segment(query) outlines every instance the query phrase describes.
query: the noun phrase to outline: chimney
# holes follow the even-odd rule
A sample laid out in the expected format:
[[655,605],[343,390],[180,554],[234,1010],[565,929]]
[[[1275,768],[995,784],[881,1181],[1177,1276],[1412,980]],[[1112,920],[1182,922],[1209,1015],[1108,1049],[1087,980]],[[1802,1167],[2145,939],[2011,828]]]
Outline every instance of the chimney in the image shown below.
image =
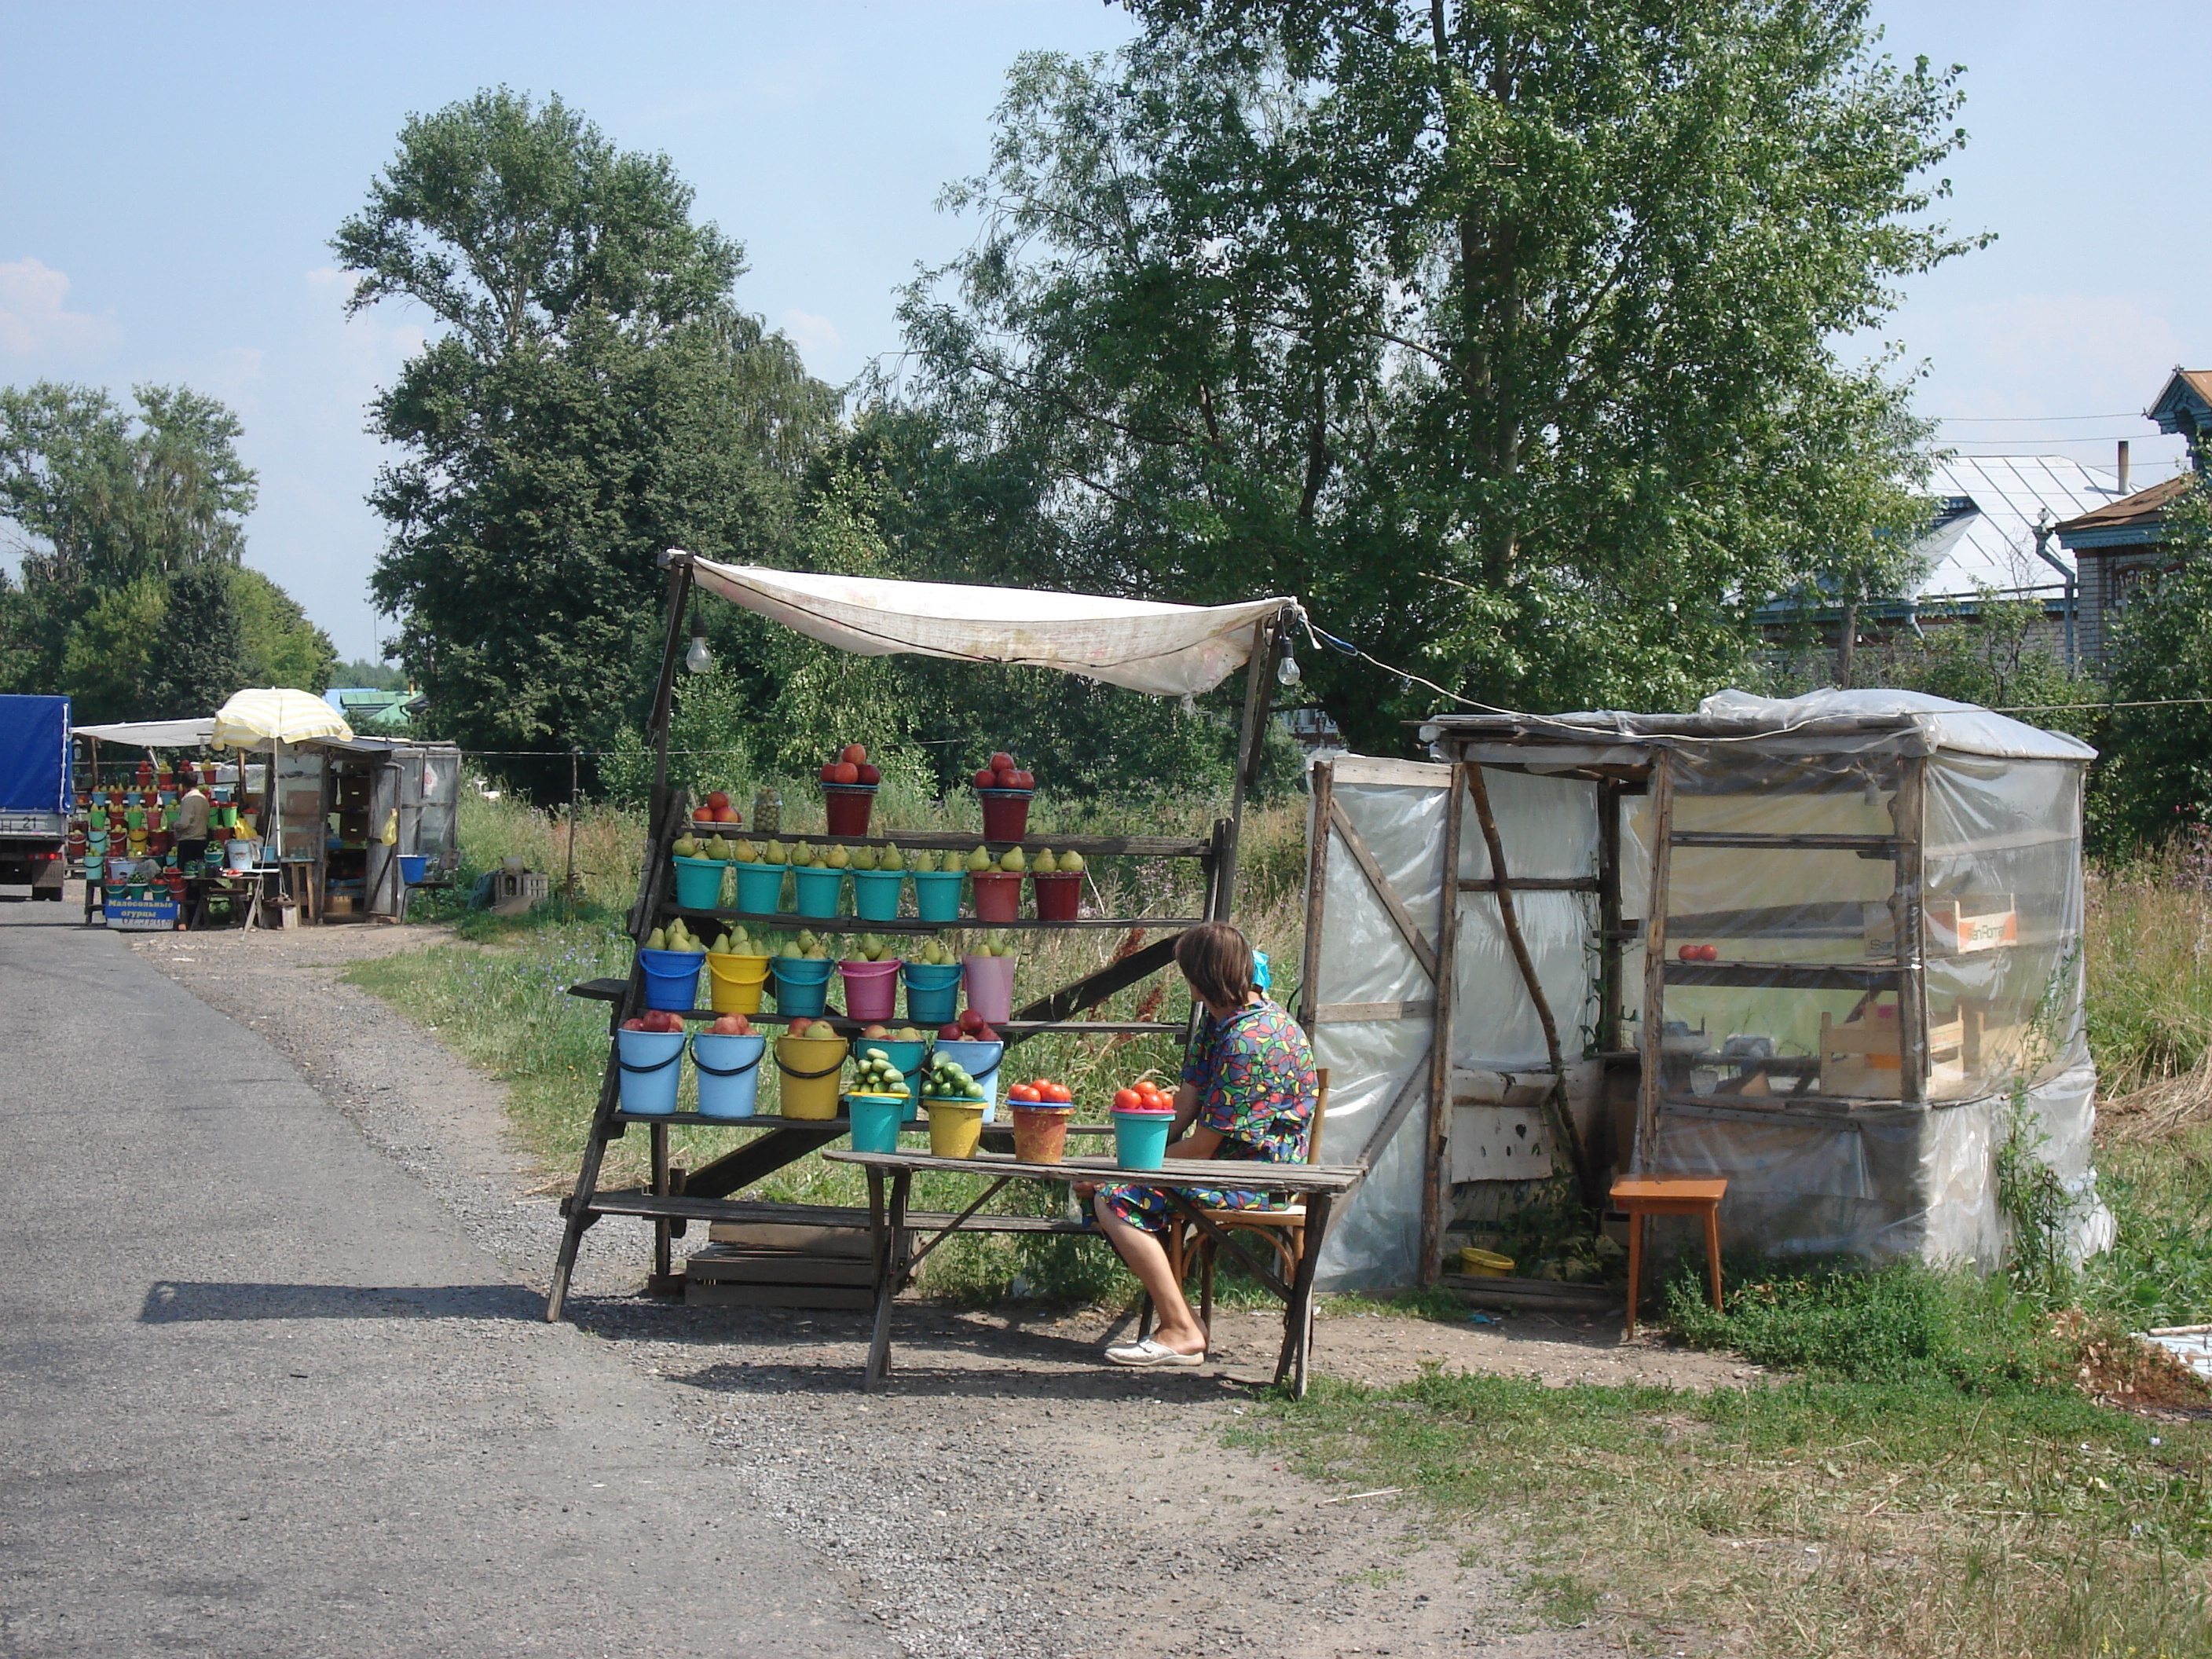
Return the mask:
[[2122,497],[2130,494],[2130,442],[2126,440],[2119,440],[2117,446],[2117,471],[2118,493]]

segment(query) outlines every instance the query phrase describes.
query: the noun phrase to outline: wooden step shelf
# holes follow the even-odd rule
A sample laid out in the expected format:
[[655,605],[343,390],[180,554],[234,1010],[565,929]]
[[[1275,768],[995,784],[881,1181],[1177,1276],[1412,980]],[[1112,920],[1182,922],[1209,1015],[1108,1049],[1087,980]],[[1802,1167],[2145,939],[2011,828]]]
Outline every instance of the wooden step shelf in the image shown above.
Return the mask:
[[772,836],[761,835],[742,825],[702,825],[693,822],[688,832],[696,838],[702,831],[732,841],[745,840],[758,844],[772,840],[789,844],[867,846],[969,851],[980,844],[1000,853],[1012,848],[1076,852],[1087,859],[1094,855],[1163,859],[1208,857],[1213,848],[1207,838],[1133,836],[1120,836],[1028,835],[1019,841],[994,840],[975,832],[921,831],[856,836],[835,836],[823,832],[779,832]]
[[[1187,1021],[1009,1021],[994,1024],[993,1030],[1025,1036],[1050,1031],[1073,1035],[1187,1033]],[[755,1025],[785,1025],[795,1018],[823,1018],[848,1036],[855,1035],[869,1023],[896,1025],[920,1024],[910,1020],[860,1022],[833,1009],[820,1016],[793,1016],[765,1012],[744,1016]],[[579,982],[568,988],[567,995],[620,1005],[627,991],[627,981],[609,977]],[[721,1017],[719,1010],[696,1008],[679,1012],[679,1018],[708,1023]]]
[[726,908],[708,909],[683,906],[672,901],[664,902],[657,913],[663,916],[706,917],[793,931],[843,934],[877,933],[934,934],[949,930],[984,931],[1007,930],[1122,930],[1138,928],[1178,931],[1200,925],[1203,918],[1170,917],[1082,918],[1070,921],[1047,921],[1027,916],[997,923],[967,915],[945,922],[926,921],[908,916],[891,921],[869,921],[856,916],[813,917],[793,913],[760,913]]

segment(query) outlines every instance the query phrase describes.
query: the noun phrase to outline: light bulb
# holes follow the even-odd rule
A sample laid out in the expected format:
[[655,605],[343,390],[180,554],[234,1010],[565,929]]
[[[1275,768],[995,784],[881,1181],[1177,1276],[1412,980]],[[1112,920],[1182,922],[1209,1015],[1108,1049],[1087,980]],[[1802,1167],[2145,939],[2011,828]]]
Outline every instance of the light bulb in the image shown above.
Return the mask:
[[684,659],[687,670],[695,674],[702,674],[713,667],[713,659],[704,634],[694,634]]
[[1286,650],[1276,669],[1276,677],[1279,684],[1286,688],[1297,685],[1302,678],[1302,671],[1294,656]]

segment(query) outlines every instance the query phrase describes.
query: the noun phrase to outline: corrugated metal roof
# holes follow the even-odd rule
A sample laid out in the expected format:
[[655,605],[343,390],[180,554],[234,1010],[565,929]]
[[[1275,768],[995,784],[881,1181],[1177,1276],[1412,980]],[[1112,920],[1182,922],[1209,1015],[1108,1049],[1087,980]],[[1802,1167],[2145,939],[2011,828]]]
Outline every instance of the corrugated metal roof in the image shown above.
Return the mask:
[[[2053,526],[2120,499],[2115,477],[2063,456],[1958,457],[1937,464],[1927,488],[1941,504],[1937,525],[1914,547],[1928,562],[1927,574],[1913,586],[1913,598],[1971,597],[1984,588],[2014,593],[2058,585],[2059,574],[2036,556],[2034,531],[2039,517]],[[2070,567],[2073,560],[2053,537],[2049,550]]]
[[2161,520],[2164,507],[2183,494],[2196,482],[2194,475],[2185,472],[2069,520],[2056,526],[2062,532],[2154,524]]

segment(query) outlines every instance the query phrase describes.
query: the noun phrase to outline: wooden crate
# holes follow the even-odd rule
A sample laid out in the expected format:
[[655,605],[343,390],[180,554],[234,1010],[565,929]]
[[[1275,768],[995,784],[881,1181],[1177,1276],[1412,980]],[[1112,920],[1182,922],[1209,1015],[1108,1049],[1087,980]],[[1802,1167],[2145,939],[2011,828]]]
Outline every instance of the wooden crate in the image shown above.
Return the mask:
[[[1961,956],[2013,945],[2018,942],[2018,923],[2014,896],[2008,893],[1927,899],[1923,909],[1923,946],[1929,957]],[[1868,905],[1865,913],[1865,951],[1869,959],[1887,959],[1895,956],[1893,921],[1886,908]]]
[[687,1305],[775,1307],[863,1311],[873,1307],[872,1261],[865,1255],[805,1254],[793,1250],[752,1249],[728,1244],[713,1244],[686,1260],[684,1299]]
[[[1820,1093],[1833,1097],[1894,1101],[1902,1098],[1901,1040],[1895,1018],[1861,1018],[1838,1024],[1826,1012],[1821,1016]],[[1929,1061],[1929,1093],[1965,1079],[1965,1027],[1956,1014],[1948,1021],[1931,1024],[1927,1033]]]

